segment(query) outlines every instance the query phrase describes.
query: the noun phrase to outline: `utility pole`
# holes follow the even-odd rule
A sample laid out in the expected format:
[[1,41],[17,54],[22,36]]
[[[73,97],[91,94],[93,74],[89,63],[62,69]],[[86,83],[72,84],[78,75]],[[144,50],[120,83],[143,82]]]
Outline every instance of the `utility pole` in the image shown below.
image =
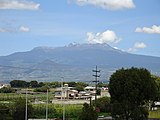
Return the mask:
[[95,80],[91,82],[94,82],[95,84],[96,89],[95,87],[96,90],[95,95],[95,107],[96,109],[97,101],[97,83],[99,82],[98,78],[101,76],[97,74],[100,73],[100,70],[97,69],[97,65],[95,70],[92,70],[92,72],[96,73],[93,75],[95,78]]
[[62,101],[63,103],[63,82],[64,80],[63,79],[65,78],[61,77],[61,106],[63,105]]
[[46,107],[46,120],[48,120],[48,88],[47,90],[47,94]]
[[27,94],[28,89],[26,89],[26,105],[25,116],[25,120],[29,119],[28,118],[28,110],[27,106],[28,98],[27,99],[28,95],[27,97],[28,92]]
[[63,112],[62,115],[62,119],[65,120],[65,99],[66,93],[64,85],[63,87],[64,77],[61,77],[61,106],[63,107],[62,112]]

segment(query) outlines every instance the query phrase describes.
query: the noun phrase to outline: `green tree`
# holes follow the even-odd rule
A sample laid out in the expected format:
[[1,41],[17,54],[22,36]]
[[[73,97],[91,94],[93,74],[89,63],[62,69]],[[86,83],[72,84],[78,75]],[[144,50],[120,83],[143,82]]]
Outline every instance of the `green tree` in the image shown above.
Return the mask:
[[[13,120],[24,120],[25,118],[26,103],[26,100],[21,98],[19,98],[15,103],[14,107],[13,116]],[[28,107],[27,111],[28,115],[27,117],[31,116],[32,112],[33,109],[31,104],[28,103],[27,109]]]
[[96,111],[93,107],[93,106],[88,105],[90,104],[84,103],[83,106],[82,111],[79,117],[79,120],[97,120],[97,112]]
[[81,85],[77,85],[75,88],[75,90],[79,91],[77,92],[84,91],[84,86]]
[[14,93],[16,90],[9,87],[5,87],[0,89],[0,93]]
[[46,85],[42,82],[41,81],[38,85],[38,87],[41,87]]
[[77,89],[78,93],[80,91],[84,91],[84,88],[89,85],[83,82],[76,82],[75,87],[74,85],[76,91]]
[[0,103],[0,120],[12,120],[11,113],[10,114],[10,109],[7,105]]
[[155,100],[156,101],[160,101],[160,77],[158,76],[152,75],[152,77],[155,81],[157,86],[157,94]]
[[31,81],[30,83],[30,87],[34,88],[39,87],[39,85],[37,81]]
[[112,117],[119,119],[127,120],[131,119],[132,120],[142,120],[147,119],[148,115],[148,110],[147,106],[149,102],[149,100],[154,100],[155,97],[157,92],[157,89],[155,81],[151,78],[151,76],[150,72],[146,69],[140,68],[135,68],[133,67],[129,69],[125,69],[123,68],[117,71],[111,75],[110,80],[109,86],[109,90],[111,97],[111,101],[112,109],[111,111]]
[[49,91],[49,87],[47,86],[42,86],[42,87],[34,89],[34,92],[47,92],[47,88]]
[[59,86],[61,86],[61,82],[55,81],[56,82],[51,82],[49,84],[49,82],[45,84],[51,88],[61,87]]
[[99,98],[97,99],[97,103],[96,108],[97,106],[100,110],[100,112],[110,112],[110,98],[108,97],[101,97],[103,98]]
[[19,87],[17,88],[23,87],[21,88],[29,87],[29,85],[26,81],[20,80],[14,80],[10,82],[11,87]]

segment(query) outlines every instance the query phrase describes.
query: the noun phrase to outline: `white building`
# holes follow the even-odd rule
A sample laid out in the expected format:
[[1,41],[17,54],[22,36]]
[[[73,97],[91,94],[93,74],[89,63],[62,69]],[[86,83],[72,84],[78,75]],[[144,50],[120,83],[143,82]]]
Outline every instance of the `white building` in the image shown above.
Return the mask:
[[68,99],[76,99],[74,98],[78,97],[78,91],[76,90],[72,90],[73,87],[68,87],[68,84],[65,84],[64,87],[58,88],[55,90],[55,98],[60,99],[62,98],[65,99],[63,98]]
[[1,89],[5,87],[10,87],[10,84],[0,84],[0,89]]

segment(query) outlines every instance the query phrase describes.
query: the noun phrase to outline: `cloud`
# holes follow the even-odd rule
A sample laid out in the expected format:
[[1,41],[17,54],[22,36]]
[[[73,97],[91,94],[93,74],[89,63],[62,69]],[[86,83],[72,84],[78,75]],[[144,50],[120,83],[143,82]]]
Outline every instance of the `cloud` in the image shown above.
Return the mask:
[[23,26],[22,25],[19,29],[20,32],[29,32],[30,30],[30,28]]
[[0,9],[9,9],[24,10],[38,10],[40,6],[40,4],[35,3],[31,1],[23,0],[0,0]]
[[24,32],[30,32],[30,28],[24,26],[20,26],[17,30],[17,28],[0,28],[0,33],[11,33]]
[[147,47],[147,45],[145,43],[141,42],[136,42],[133,47],[128,49],[128,52],[134,52],[138,50],[139,49],[143,49]]
[[8,30],[4,28],[0,28],[0,33],[3,33],[8,31]]
[[85,5],[92,5],[105,9],[112,10],[127,9],[135,8],[135,6],[133,2],[133,0],[69,0],[69,2],[74,1],[76,1],[77,4],[82,6]]
[[95,34],[91,32],[88,32],[87,35],[87,40],[88,42],[93,44],[100,43],[100,44],[107,43],[118,43],[120,40],[117,36],[114,31],[108,30],[102,33],[99,32]]
[[0,28],[0,33],[8,33],[6,32],[10,33],[14,32],[14,30],[7,28]]
[[146,48],[146,44],[142,42],[137,42],[134,44],[134,48],[139,49]]
[[136,28],[135,32],[141,32],[151,34],[160,34],[160,26],[153,25],[151,28],[145,27],[142,28],[138,27]]

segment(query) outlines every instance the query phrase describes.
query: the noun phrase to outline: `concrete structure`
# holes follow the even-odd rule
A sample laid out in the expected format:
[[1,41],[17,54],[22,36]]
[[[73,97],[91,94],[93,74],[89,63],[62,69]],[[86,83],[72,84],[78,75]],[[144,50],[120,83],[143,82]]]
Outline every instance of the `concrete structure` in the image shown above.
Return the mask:
[[85,91],[91,95],[95,95],[96,91],[96,87],[90,86],[88,86],[84,88]]
[[60,99],[62,98],[65,99],[63,98],[68,99],[76,99],[78,96],[78,91],[76,90],[72,90],[73,87],[68,87],[67,83],[66,85],[65,83],[64,87],[58,88],[55,90],[55,98]]
[[[68,87],[68,84],[65,84],[64,87],[57,88],[55,91],[55,98],[60,99],[90,99],[90,97],[93,101],[95,99],[96,87],[90,86],[85,87],[84,90],[85,91],[82,91],[78,92],[78,91],[73,89],[73,87]],[[109,95],[108,90],[101,90],[101,92],[99,96],[96,97],[98,98],[103,97],[105,96],[110,97],[110,93]]]

